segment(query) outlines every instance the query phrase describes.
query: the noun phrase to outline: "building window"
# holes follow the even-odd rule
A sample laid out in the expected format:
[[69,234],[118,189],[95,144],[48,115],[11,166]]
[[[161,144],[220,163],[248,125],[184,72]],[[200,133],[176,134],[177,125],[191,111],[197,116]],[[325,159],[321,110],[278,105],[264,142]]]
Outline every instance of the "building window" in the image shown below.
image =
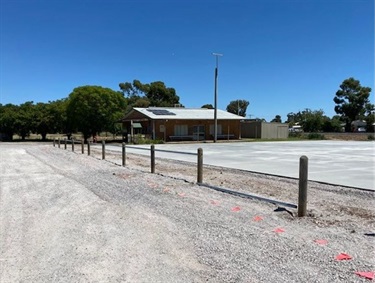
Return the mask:
[[142,127],[141,123],[135,122],[132,123],[133,129],[133,134],[142,134],[143,130],[142,132]]
[[[222,134],[222,129],[221,124],[217,124],[217,134]],[[210,125],[210,135],[212,135],[213,137],[214,133],[214,125]]]
[[188,126],[186,125],[175,125],[174,128],[174,135],[177,136],[184,136],[188,135]]

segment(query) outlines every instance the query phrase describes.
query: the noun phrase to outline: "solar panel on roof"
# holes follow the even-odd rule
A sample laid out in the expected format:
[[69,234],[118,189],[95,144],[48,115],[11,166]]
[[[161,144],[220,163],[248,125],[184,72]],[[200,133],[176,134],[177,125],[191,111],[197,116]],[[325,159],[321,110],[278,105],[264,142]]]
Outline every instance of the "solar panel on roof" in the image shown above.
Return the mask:
[[154,114],[155,115],[176,115],[176,114],[165,109],[145,109],[148,111]]

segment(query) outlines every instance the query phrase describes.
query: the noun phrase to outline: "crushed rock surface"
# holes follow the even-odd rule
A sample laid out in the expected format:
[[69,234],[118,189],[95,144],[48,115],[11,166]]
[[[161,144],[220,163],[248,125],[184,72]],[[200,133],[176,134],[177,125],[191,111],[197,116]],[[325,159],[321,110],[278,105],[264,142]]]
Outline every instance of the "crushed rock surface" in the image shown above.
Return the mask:
[[[226,194],[196,184],[196,165],[184,162],[156,159],[156,174],[150,174],[150,161],[147,157],[127,154],[126,167],[121,167],[121,156],[114,152],[106,152],[106,160],[101,160],[101,152],[93,149],[90,156],[46,144],[18,143],[0,143],[0,282],[369,282],[353,273],[357,271],[374,271],[375,261],[374,193],[325,184],[309,182],[308,195],[308,217],[296,218],[296,209],[279,207],[271,203]],[[204,166],[204,183],[297,205],[298,180],[210,166]],[[338,261],[334,258],[341,253],[350,254],[352,260]],[[317,244],[315,240],[327,240],[326,244]]]

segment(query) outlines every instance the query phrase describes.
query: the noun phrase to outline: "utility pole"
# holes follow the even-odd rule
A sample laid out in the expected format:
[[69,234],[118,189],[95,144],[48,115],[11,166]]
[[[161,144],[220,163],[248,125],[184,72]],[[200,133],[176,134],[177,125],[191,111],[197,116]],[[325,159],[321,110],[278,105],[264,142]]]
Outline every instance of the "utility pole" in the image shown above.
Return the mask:
[[214,96],[214,141],[216,144],[217,138],[217,90],[218,72],[218,58],[219,56],[223,56],[223,54],[216,53],[212,53],[216,58],[215,78]]

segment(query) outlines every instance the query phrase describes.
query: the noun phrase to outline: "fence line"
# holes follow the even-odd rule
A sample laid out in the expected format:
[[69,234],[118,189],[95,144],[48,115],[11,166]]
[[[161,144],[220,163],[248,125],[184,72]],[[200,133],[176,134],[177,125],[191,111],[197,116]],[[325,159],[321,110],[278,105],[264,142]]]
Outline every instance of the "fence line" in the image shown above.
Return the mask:
[[[151,145],[149,149],[147,148],[142,148],[131,146],[126,146],[125,143],[122,143],[122,166],[126,166],[126,148],[129,148],[142,150],[146,150],[150,151],[150,161],[151,173],[155,173],[155,152],[163,152],[179,154],[192,155],[197,156],[197,183],[202,183],[203,181],[203,149],[199,148],[196,153],[186,152],[176,151],[157,149],[156,150],[155,145]],[[102,141],[102,156],[105,156],[105,146],[104,148],[105,143],[106,142]]]
[[[178,151],[166,150],[160,149],[156,149],[154,150],[159,152],[174,153],[178,154],[193,155],[197,155],[197,153],[185,152]],[[138,147],[130,146],[127,145],[126,147],[128,148],[142,150],[150,150],[147,148],[142,148]]]
[[[126,146],[126,144],[122,142],[122,166],[126,166],[126,148],[150,151],[151,169],[151,173],[155,173],[155,152],[162,152],[178,154],[192,155],[197,156],[197,184],[209,188],[219,191],[243,197],[255,199],[279,205],[298,209],[298,217],[306,216],[307,212],[307,197],[308,175],[308,158],[305,156],[301,156],[300,161],[299,182],[298,205],[270,199],[263,197],[253,195],[230,190],[218,187],[203,183],[203,149],[198,147],[197,153],[185,152],[168,150],[156,149],[154,144],[149,147],[151,148],[143,148],[131,146]],[[101,144],[102,146],[102,160],[105,160],[105,141],[103,140]],[[88,140],[87,147],[88,156],[90,154],[90,143]],[[82,139],[81,143],[82,145],[82,154],[84,154],[84,143]],[[75,140],[71,140],[72,146],[72,151],[74,151],[74,146]],[[65,150],[67,146],[67,139],[65,139]],[[55,148],[55,140],[53,140],[53,145]],[[58,143],[60,146],[60,139]]]

